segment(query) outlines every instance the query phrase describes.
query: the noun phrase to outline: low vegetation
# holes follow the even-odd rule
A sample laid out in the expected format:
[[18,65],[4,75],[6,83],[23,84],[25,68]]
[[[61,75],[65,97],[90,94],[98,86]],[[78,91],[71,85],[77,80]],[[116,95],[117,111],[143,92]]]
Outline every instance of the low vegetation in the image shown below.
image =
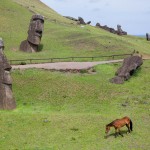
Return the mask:
[[[0,145],[3,150],[8,149],[50,149],[55,150],[59,149],[63,150],[70,149],[84,149],[91,150],[108,149],[115,150],[116,148],[121,150],[134,149],[149,149],[149,138],[148,134],[150,129],[149,124],[149,99],[150,101],[149,90],[150,86],[149,79],[149,69],[150,61],[145,61],[141,69],[128,81],[127,81],[122,85],[110,84],[109,79],[113,77],[116,70],[120,64],[99,65],[95,67],[96,74],[80,73],[73,74],[71,73],[53,72],[33,69],[25,70],[17,70],[12,72],[13,80],[14,82],[13,87],[14,95],[18,105],[16,110],[12,111],[0,111],[1,136],[0,141]],[[112,129],[108,139],[104,139],[105,133],[105,125],[115,119],[123,117],[124,116],[130,116],[133,122],[133,131],[130,135],[125,133],[127,131],[126,127],[122,128],[124,135],[123,139],[121,136],[115,139],[114,136],[114,130]]]

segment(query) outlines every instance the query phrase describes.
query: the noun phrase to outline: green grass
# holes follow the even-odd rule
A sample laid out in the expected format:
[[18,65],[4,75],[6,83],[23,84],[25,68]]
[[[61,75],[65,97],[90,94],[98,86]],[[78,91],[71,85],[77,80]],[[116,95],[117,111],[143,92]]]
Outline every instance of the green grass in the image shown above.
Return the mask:
[[[94,27],[88,25],[83,28],[75,23],[65,18],[58,14],[53,10],[43,4],[39,0],[34,0],[29,3],[29,0],[2,0],[0,7],[0,20],[1,24],[0,29],[0,36],[4,39],[5,45],[5,53],[8,59],[16,59],[39,58],[61,57],[80,56],[96,56],[117,54],[130,53],[136,50],[145,55],[149,55],[150,44],[144,38],[140,38],[131,36],[118,36],[110,33],[101,29]],[[46,17],[45,21],[43,37],[42,36],[41,47],[43,47],[41,52],[31,54],[22,52],[19,51],[19,46],[21,42],[27,38],[27,33],[30,20],[33,14],[33,12],[42,14]],[[83,61],[82,59],[78,61]]]
[[[150,131],[149,122],[150,117],[149,114],[149,102],[150,98],[149,93],[150,84],[149,79],[149,69],[150,61],[145,61],[141,69],[128,81],[122,85],[110,84],[109,79],[113,77],[116,70],[120,64],[99,65],[95,67],[96,71],[96,74],[78,73],[76,74],[55,72],[32,69],[21,71],[17,70],[12,72],[13,82],[13,90],[17,103],[17,109],[13,111],[0,111],[0,126],[1,124],[0,133],[0,146],[2,150],[15,149],[23,149],[36,150],[34,149],[47,150],[51,149],[54,150],[62,149],[60,150],[75,150],[79,149],[88,150],[101,150],[105,149],[111,150],[120,149],[118,150],[139,149],[146,150],[150,148],[149,139],[149,129]],[[105,125],[115,119],[126,115],[132,118],[133,124],[133,132],[130,134],[124,134],[124,137],[113,138],[114,129],[111,130],[110,135],[108,139],[104,139],[105,133]],[[122,127],[122,131],[127,131],[126,127]],[[125,108],[122,104],[128,104]]]

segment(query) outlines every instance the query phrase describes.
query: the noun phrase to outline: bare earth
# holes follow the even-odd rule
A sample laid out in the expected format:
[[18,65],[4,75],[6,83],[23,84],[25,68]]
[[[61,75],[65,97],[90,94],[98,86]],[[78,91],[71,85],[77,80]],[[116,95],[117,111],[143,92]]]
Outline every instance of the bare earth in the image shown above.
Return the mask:
[[35,64],[19,65],[12,65],[12,69],[14,70],[15,69],[21,69],[36,68],[40,69],[55,70],[67,70],[65,69],[73,70],[77,70],[88,69],[99,64],[105,64],[110,63],[121,62],[124,60],[110,60],[112,61],[107,61],[91,62],[63,62],[49,63],[39,64]]

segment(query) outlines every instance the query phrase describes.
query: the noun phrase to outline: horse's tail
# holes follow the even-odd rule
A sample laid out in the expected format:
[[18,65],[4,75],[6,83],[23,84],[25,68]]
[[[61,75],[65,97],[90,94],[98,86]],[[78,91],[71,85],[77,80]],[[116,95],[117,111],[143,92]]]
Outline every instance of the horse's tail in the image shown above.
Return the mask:
[[133,131],[133,124],[130,118],[130,130]]

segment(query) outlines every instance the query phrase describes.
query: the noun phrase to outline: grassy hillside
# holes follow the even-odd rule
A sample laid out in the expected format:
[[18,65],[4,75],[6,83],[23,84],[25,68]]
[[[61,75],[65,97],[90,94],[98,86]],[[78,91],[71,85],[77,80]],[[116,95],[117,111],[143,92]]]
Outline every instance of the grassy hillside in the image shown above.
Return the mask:
[[[149,132],[150,128],[149,123],[150,118],[149,113],[149,102],[150,98],[149,91],[150,87],[149,70],[150,61],[145,61],[141,69],[128,81],[121,85],[111,84],[108,80],[114,76],[114,73],[119,66],[118,64],[100,65],[95,67],[97,74],[77,74],[54,72],[30,69],[23,71],[13,71],[12,74],[14,82],[13,89],[17,102],[17,109],[13,111],[0,111],[0,126],[1,124],[0,133],[0,146],[2,150],[15,149],[36,150],[34,149],[45,150],[59,150],[57,149],[66,150],[117,150],[126,150],[130,149],[134,150],[138,149],[147,150],[150,148],[149,137]],[[114,129],[111,129],[110,135],[108,139],[104,139],[105,133],[105,125],[109,123],[114,119],[122,117],[127,115],[132,118],[133,124],[133,132],[130,134],[126,134],[126,126],[121,129],[124,134],[124,137],[119,136],[118,138],[114,138]]]
[[[145,39],[131,36],[118,36],[97,28],[88,25],[83,27],[77,25],[73,22],[67,19],[56,13],[56,12],[40,2],[39,0],[34,0],[29,2],[29,0],[2,0],[0,7],[0,20],[1,24],[0,29],[0,36],[4,39],[5,43],[6,49],[5,53],[9,59],[37,58],[59,57],[76,56],[93,56],[106,55],[128,53],[132,52],[134,49],[139,51],[145,54],[149,54],[150,44]],[[27,54],[19,51],[18,49],[21,42],[27,38],[27,33],[30,19],[33,13],[39,13],[45,16],[46,18],[44,32],[41,44],[43,48],[41,52],[32,54]]]

